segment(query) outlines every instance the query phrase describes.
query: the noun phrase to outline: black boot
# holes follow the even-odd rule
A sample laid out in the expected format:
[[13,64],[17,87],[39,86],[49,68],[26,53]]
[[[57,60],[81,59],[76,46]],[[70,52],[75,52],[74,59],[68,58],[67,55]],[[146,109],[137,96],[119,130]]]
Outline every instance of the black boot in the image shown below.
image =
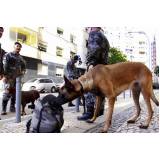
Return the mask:
[[10,108],[10,112],[15,112],[15,106],[11,105]]
[[72,101],[68,103],[68,107],[74,107],[75,106],[72,102]]
[[3,99],[2,102],[2,111],[1,115],[6,115],[8,113],[6,112],[8,100]]
[[87,107],[87,112],[82,115],[83,116],[79,116],[78,115],[77,120],[82,120],[83,121],[84,120],[85,121],[92,118],[94,113],[94,107],[89,107],[88,109]]
[[11,100],[10,108],[10,112],[15,112],[15,95],[12,95]]

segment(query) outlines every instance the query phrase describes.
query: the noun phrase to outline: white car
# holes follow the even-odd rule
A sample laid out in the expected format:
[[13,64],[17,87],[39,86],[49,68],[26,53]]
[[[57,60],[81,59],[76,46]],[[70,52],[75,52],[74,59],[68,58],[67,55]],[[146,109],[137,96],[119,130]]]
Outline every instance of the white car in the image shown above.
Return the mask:
[[22,91],[37,90],[40,92],[51,92],[53,93],[57,91],[57,88],[59,88],[59,85],[55,83],[52,79],[46,78],[34,78],[36,79],[32,79],[23,84],[22,89]]

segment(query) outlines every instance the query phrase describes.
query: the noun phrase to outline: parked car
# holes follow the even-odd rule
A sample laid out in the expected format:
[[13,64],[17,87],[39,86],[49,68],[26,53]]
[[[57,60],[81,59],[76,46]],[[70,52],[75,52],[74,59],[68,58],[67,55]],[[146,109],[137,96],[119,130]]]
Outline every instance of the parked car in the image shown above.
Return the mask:
[[159,89],[159,80],[158,76],[154,75],[153,78],[153,89]]
[[60,85],[61,84],[56,84],[52,79],[48,78],[34,78],[36,79],[32,79],[23,84],[22,89],[24,91],[34,90],[34,89],[39,91],[40,92],[51,92],[53,93],[57,91]]
[[64,84],[64,82],[59,82],[61,83],[56,83],[56,92],[58,92],[58,91]]
[[157,82],[153,82],[153,89],[159,89],[159,83]]

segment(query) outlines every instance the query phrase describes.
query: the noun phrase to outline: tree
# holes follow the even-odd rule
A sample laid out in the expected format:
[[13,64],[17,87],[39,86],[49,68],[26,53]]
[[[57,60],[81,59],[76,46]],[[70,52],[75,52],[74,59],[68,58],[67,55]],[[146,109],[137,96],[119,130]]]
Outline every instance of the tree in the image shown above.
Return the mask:
[[157,74],[155,75],[159,77],[159,66],[156,66],[154,70],[154,73]]
[[114,64],[119,62],[123,62],[127,61],[127,56],[122,53],[119,49],[112,47],[111,49],[110,47],[109,54],[109,64]]

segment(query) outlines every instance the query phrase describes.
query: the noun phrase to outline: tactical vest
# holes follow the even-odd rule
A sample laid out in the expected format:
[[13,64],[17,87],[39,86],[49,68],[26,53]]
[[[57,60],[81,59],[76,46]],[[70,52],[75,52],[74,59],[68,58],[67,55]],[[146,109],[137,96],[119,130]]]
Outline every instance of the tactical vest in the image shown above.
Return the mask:
[[19,55],[14,54],[14,53],[11,52],[9,53],[4,56],[3,63],[4,67],[4,71],[6,75],[16,75],[20,74],[23,69],[25,69],[25,66],[24,68],[21,66],[25,65],[24,66],[26,65],[22,63],[24,63],[22,57]]

